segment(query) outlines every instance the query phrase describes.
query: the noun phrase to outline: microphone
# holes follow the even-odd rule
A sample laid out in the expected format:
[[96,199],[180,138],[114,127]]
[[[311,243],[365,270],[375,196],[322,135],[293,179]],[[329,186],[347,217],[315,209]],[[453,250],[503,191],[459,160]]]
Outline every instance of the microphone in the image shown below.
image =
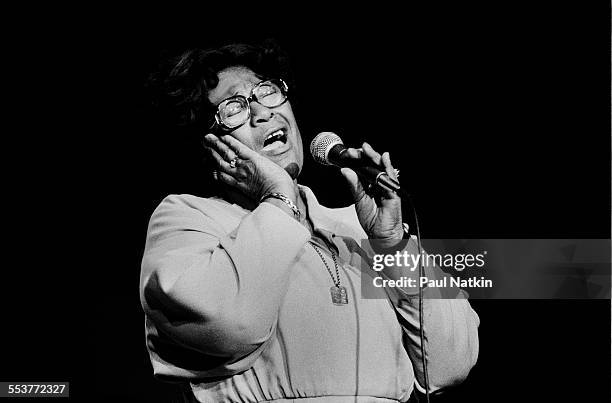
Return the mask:
[[368,163],[366,160],[357,160],[346,155],[347,148],[339,136],[331,132],[320,132],[312,141],[310,145],[310,152],[316,162],[325,165],[334,165],[340,167],[345,167],[353,169],[361,178],[367,182],[383,189],[392,191],[399,194],[400,192],[400,183],[389,177],[385,171]]

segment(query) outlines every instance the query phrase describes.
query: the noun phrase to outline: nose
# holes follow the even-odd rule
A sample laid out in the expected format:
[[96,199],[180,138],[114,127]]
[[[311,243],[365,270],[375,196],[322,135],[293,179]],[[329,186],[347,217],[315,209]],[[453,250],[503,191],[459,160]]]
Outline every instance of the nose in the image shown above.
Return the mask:
[[250,102],[251,114],[251,122],[255,125],[267,122],[271,120],[274,115],[274,113],[271,109],[256,102]]

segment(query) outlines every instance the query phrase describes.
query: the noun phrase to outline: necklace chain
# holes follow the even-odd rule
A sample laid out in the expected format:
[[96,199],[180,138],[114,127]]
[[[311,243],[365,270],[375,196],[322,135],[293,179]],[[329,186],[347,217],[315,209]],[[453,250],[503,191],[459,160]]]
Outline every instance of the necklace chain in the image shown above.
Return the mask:
[[322,253],[319,249],[312,241],[309,242],[313,248],[319,256],[323,262],[327,270],[331,277],[333,282],[336,286],[336,287],[340,287],[340,277],[339,270],[337,262],[335,255],[335,253],[330,248],[330,252],[334,263],[336,275],[337,279],[335,278]]

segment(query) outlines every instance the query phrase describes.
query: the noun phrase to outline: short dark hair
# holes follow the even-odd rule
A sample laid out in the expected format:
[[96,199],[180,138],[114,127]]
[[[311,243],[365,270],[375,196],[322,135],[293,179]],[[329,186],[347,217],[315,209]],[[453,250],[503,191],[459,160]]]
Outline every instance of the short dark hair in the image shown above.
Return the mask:
[[160,109],[167,119],[176,124],[202,130],[211,126],[216,107],[210,103],[207,96],[209,91],[215,88],[218,84],[218,73],[228,67],[241,66],[248,68],[258,75],[267,78],[282,78],[293,88],[293,81],[288,56],[280,48],[277,42],[273,40],[267,40],[257,45],[241,43],[234,43],[211,49],[189,49],[177,57],[172,58],[164,62],[157,72],[151,75],[148,85],[155,106]]

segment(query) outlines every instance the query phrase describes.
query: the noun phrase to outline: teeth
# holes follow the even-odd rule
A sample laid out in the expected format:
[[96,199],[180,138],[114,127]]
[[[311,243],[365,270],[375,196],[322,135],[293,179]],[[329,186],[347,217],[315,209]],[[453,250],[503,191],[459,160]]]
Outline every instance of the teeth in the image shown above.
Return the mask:
[[264,147],[268,147],[269,146],[277,141],[282,141],[283,143],[286,136],[286,132],[282,129],[278,129],[267,136],[264,141]]
[[282,129],[280,129],[274,132],[273,132],[267,136],[265,140],[266,142],[270,139],[274,137],[281,137],[285,134],[284,133]]

